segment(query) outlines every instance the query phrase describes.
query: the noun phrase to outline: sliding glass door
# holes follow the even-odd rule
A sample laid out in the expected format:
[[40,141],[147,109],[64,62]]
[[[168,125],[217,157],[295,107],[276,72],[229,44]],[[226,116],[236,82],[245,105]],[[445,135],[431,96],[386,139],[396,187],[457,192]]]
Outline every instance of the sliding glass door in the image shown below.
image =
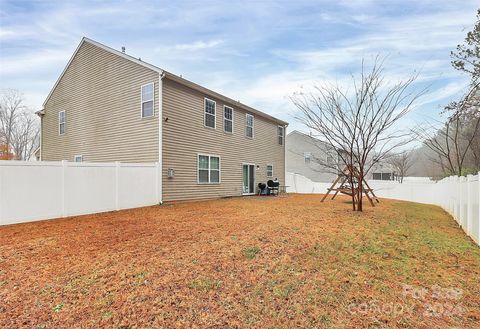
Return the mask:
[[244,195],[255,194],[255,165],[253,164],[243,164],[243,193]]

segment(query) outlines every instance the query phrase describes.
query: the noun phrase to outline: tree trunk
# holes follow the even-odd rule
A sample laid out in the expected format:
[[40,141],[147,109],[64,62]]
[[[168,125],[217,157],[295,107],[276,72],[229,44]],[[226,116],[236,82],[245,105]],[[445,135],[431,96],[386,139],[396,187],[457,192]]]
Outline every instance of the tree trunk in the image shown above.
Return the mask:
[[362,212],[363,210],[363,174],[361,169],[360,172],[358,174],[357,181],[358,179],[357,194],[357,211]]
[[363,185],[362,181],[359,181],[358,186],[357,206],[357,211],[362,212],[363,210]]
[[352,203],[352,207],[353,211],[356,211],[356,205],[355,190],[354,183],[352,178],[350,178],[351,190]]

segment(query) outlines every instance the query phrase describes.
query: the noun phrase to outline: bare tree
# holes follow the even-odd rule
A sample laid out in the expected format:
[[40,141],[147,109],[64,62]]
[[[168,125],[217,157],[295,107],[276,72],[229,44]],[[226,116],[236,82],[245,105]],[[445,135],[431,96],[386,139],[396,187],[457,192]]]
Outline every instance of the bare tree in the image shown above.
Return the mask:
[[393,168],[396,173],[398,177],[398,181],[403,184],[403,178],[407,176],[409,171],[413,164],[412,157],[412,151],[406,151],[401,153],[391,156],[387,161]]
[[28,109],[24,104],[24,99],[22,94],[16,90],[8,89],[1,91],[0,100],[0,144],[4,145],[7,153],[13,154],[14,158],[18,160],[26,160],[30,159],[39,143],[39,127],[38,120],[32,110]]
[[449,113],[449,117],[444,127],[437,133],[428,133],[418,134],[426,141],[425,144],[437,154],[436,160],[448,174],[461,175],[466,173],[471,169],[476,170],[480,170],[480,133],[478,133],[480,116],[480,90],[479,86],[480,80],[480,9],[478,9],[475,24],[472,30],[468,32],[463,43],[458,45],[455,51],[451,51],[452,65],[455,69],[470,75],[471,79],[468,93],[464,96],[460,102],[453,102],[444,108]]
[[383,75],[382,63],[377,56],[372,68],[367,72],[363,61],[359,79],[352,76],[353,93],[349,93],[348,89],[332,84],[316,86],[309,92],[301,92],[294,94],[291,98],[293,103],[299,111],[297,119],[315,133],[318,138],[337,151],[339,164],[350,170],[350,181],[353,210],[362,211],[363,207],[363,180],[373,166],[381,161],[396,149],[411,141],[410,133],[401,131],[395,126],[413,107],[414,102],[426,91],[414,92],[409,90],[416,79],[416,75],[405,80],[394,83],[387,83]]
[[458,102],[452,102],[445,108],[445,112],[449,114],[448,118],[441,129],[437,129],[433,124],[424,124],[420,127],[415,128],[413,132],[417,138],[436,155],[430,159],[440,165],[446,174],[461,176],[465,174],[467,170],[465,165],[468,159],[468,155],[478,159],[477,149],[480,131],[480,106],[479,83],[471,87],[471,90]]

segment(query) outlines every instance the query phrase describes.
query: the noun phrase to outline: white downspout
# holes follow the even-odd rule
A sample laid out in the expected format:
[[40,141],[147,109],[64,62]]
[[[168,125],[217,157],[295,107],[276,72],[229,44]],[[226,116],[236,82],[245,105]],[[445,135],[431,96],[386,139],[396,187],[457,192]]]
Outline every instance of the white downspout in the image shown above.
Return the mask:
[[[288,126],[288,124],[284,125],[284,130],[283,135],[284,133],[284,141],[283,145],[284,151],[284,180],[283,184],[286,185],[287,172],[287,168],[286,164],[287,164],[286,154],[286,150],[287,144],[286,146],[287,138],[287,132],[286,130]],[[285,193],[287,189],[285,186]]]
[[161,204],[163,203],[163,144],[163,79],[165,76],[165,72],[162,71],[159,75],[159,105],[158,109],[159,129],[159,140],[158,171],[158,203]]

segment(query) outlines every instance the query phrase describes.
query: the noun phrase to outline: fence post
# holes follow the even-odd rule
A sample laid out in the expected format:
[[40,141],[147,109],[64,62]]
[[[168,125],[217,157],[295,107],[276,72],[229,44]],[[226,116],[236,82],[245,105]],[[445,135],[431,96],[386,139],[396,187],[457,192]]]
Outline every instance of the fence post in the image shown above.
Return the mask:
[[477,202],[478,207],[477,211],[478,213],[477,222],[478,220],[477,227],[477,244],[479,244],[480,246],[480,170],[477,174],[477,178],[478,186],[477,185],[478,191],[477,195],[478,199],[478,204]]
[[120,210],[119,199],[119,188],[120,170],[120,163],[119,161],[115,161],[115,192],[114,190],[115,196],[115,208],[117,211]]
[[62,160],[61,163],[62,167],[61,168],[61,213],[62,217],[66,217],[65,200],[65,184],[66,168],[68,163],[67,160]]
[[[0,200],[6,200],[3,197],[3,190],[2,175],[3,167],[4,166],[0,165]],[[2,202],[0,202],[0,225],[3,225],[3,215],[2,206]]]
[[448,212],[453,216],[453,204],[452,191],[453,187],[452,182],[453,178],[454,177],[450,176],[448,178],[448,186],[447,193],[446,197],[447,197],[448,208]]
[[471,236],[472,230],[472,219],[473,203],[471,200],[472,194],[471,187],[471,183],[473,180],[473,176],[471,175],[467,175],[466,183],[467,185],[467,195],[466,199],[467,205],[466,204],[467,214],[466,212],[467,219],[466,217],[467,225],[466,230],[467,234]]
[[462,228],[463,228],[465,232],[466,228],[466,221],[464,209],[464,205],[467,201],[465,199],[466,195],[464,193],[464,185],[466,182],[466,177],[462,176],[460,176],[459,187],[460,196],[459,209],[459,218],[462,224]]
[[447,205],[447,209],[450,214],[452,214],[452,207],[451,190],[451,177],[450,175],[447,179],[447,186],[446,201],[445,201]]
[[456,196],[458,196],[457,179],[459,177],[455,176],[452,176],[452,187],[451,191],[452,209],[452,214],[455,220],[458,224],[457,209],[457,203]]
[[155,162],[155,188],[156,200],[157,204],[159,204],[161,203],[160,196],[160,192],[159,185],[160,187],[159,177],[161,177],[160,172],[159,174],[160,169],[160,165],[159,162]]

